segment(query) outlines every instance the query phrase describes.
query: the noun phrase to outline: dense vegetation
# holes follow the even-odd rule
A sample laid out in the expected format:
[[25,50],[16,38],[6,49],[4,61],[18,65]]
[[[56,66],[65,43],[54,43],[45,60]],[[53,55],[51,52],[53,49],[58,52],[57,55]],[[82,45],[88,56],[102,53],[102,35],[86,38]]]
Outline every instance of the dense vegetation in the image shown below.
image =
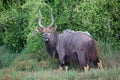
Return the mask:
[[[47,6],[51,7],[53,9],[53,13],[55,20],[55,24],[58,28],[57,31],[61,31],[69,28],[70,29],[77,31],[78,30],[83,31],[87,31],[93,36],[97,43],[98,50],[100,54],[99,55],[104,61],[105,66],[106,68],[111,67],[118,67],[120,63],[120,32],[120,1],[118,0],[31,0],[0,0],[0,69],[5,68],[12,68],[13,70],[28,71],[33,71],[47,69],[53,69],[57,68],[57,61],[49,57],[46,52],[44,47],[43,38],[41,33],[37,34],[36,35],[35,28],[39,27],[38,23],[39,15],[39,10],[41,10],[43,17],[42,17],[44,21],[43,24],[47,26],[51,23],[50,16],[50,12]],[[73,75],[78,74],[74,71],[70,71],[74,73],[73,74]],[[107,74],[114,70],[111,70],[110,72],[106,70]],[[116,72],[120,68],[115,69]],[[93,72],[91,73],[97,72],[93,70]],[[83,76],[87,74],[82,74]],[[16,72],[15,73],[11,73],[11,74],[15,74]],[[51,74],[51,71],[50,73],[47,74]],[[71,72],[70,75],[72,75]],[[101,72],[104,73],[106,72]],[[19,74],[21,73],[16,73]]]

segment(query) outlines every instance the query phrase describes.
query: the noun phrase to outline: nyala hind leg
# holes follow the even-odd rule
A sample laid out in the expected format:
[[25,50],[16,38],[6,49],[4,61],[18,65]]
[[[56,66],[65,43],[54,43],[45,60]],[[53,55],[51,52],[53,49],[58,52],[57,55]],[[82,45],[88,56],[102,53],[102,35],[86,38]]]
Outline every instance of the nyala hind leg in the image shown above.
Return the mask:
[[97,58],[95,58],[97,59],[93,61],[93,64],[100,69],[103,69],[103,64],[101,59]]
[[82,68],[82,70],[83,68],[85,72],[88,72],[89,70],[89,65],[87,64],[87,60],[85,56],[85,53],[83,52],[79,52],[77,53],[78,61],[79,63]]
[[103,63],[101,59],[99,59],[99,62],[97,64],[99,69],[103,69]]
[[88,63],[85,67],[84,65],[84,71],[87,72],[89,71],[89,66]]

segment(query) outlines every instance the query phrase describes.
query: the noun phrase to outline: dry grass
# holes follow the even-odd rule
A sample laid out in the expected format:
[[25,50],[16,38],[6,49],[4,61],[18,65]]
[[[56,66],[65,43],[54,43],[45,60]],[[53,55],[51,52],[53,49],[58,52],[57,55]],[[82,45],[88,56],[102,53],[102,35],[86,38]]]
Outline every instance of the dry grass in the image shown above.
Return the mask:
[[115,67],[113,68],[100,70],[98,69],[92,69],[88,72],[82,72],[77,70],[61,71],[59,72],[55,70],[43,70],[30,72],[24,71],[16,71],[8,69],[4,69],[0,70],[0,80],[120,80],[120,75],[119,77],[120,71],[120,67],[116,68]]

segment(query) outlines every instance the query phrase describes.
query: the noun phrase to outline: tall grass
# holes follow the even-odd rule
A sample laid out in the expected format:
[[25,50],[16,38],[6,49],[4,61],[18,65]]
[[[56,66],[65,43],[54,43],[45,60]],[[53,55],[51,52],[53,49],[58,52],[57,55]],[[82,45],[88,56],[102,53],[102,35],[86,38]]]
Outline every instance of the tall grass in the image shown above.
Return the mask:
[[100,70],[92,69],[88,72],[82,72],[74,70],[64,71],[60,71],[60,72],[53,70],[44,70],[32,72],[21,71],[17,71],[6,69],[0,70],[0,80],[119,80],[120,78],[119,73],[120,75],[120,67],[116,68],[113,68]]
[[[55,70],[54,69],[58,68],[58,60],[54,59],[48,55],[48,52],[47,54],[44,48],[41,52],[41,50],[31,51],[32,50],[26,51],[26,49],[20,53],[19,52],[19,56],[18,53],[13,53],[4,46],[1,46],[0,49],[0,68],[4,68],[9,67],[16,70],[23,71],[36,71],[44,69],[46,70],[51,69]],[[110,45],[103,43],[105,42],[97,41],[97,46],[99,54],[99,57],[103,60],[104,66],[104,68],[106,68],[119,67],[120,65],[120,59],[119,59],[120,57],[119,50],[117,50]],[[74,70],[79,70],[81,71],[80,67],[78,66],[80,65],[75,65],[71,64],[70,66],[69,64],[69,70],[76,69]],[[92,65],[91,68],[94,68]],[[28,47],[27,50],[29,49]]]
[[120,51],[119,47],[113,45],[109,42],[110,43],[107,42],[97,41],[98,54],[103,61],[104,65],[105,68],[116,67],[120,66],[120,58],[119,60],[120,56]]
[[4,46],[0,46],[0,70],[2,68],[9,67],[10,66],[12,61],[14,61],[14,60],[17,55],[18,54],[13,53],[7,48]]
[[40,50],[32,51],[33,52],[28,51],[24,51],[18,54],[17,53],[13,53],[8,49],[4,46],[1,46],[0,49],[0,80],[94,80],[119,80],[120,78],[119,73],[120,75],[120,54],[119,49],[116,49],[114,48],[110,45],[106,43],[99,41],[97,41],[97,46],[99,54],[99,56],[103,61],[104,65],[104,69],[102,70],[97,69],[91,66],[90,69],[91,70],[85,73],[80,68],[79,70],[79,65],[70,65],[69,68],[68,72],[64,71],[59,72],[55,70],[58,68],[58,61],[49,56],[48,55],[44,50],[44,48],[42,52]]

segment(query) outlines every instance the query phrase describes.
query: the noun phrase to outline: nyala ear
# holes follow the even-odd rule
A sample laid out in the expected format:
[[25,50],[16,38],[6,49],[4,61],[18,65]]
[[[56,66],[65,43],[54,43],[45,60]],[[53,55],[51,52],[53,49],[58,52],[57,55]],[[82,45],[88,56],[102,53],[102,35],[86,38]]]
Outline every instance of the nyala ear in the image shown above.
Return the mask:
[[53,31],[52,32],[56,31],[57,27],[58,26],[54,25],[51,27],[49,28]]
[[43,28],[41,27],[37,28],[34,30],[37,32],[43,32]]

